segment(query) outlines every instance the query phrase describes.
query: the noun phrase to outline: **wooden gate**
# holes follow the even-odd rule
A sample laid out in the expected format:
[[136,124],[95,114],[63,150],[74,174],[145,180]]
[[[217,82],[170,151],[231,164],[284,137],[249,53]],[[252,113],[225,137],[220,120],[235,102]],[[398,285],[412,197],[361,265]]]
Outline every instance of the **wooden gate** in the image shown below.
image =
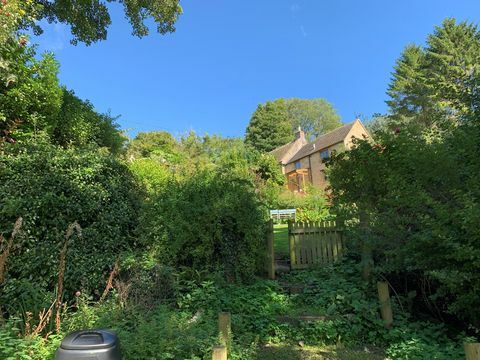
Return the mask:
[[341,257],[344,251],[345,245],[343,235],[343,229],[337,225],[335,221],[317,222],[295,222],[289,221],[288,226],[290,257],[290,269],[303,269],[313,265],[332,263]]

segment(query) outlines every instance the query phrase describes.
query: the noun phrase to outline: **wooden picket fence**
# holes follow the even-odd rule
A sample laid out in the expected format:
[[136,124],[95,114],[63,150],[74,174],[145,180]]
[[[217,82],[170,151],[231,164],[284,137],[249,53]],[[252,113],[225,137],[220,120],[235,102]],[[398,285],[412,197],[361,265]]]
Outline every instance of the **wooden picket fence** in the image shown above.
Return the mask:
[[332,263],[341,257],[344,252],[345,244],[342,227],[337,225],[336,221],[314,222],[295,222],[289,221],[288,226],[288,230],[290,254],[290,269],[302,269],[307,268],[313,265]]

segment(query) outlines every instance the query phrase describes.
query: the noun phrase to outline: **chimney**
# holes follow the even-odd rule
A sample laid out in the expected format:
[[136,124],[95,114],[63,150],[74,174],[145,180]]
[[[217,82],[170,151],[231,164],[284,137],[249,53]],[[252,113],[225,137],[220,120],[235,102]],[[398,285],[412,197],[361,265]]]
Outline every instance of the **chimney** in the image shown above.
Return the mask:
[[305,134],[303,130],[302,130],[300,126],[299,126],[297,131],[295,132],[295,136],[296,140],[301,139],[305,140]]

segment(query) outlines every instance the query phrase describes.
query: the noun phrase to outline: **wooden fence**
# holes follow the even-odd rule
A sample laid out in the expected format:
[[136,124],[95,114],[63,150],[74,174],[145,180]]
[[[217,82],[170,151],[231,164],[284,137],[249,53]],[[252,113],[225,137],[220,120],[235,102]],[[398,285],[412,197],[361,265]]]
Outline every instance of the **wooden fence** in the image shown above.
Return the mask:
[[341,257],[345,248],[345,244],[342,227],[338,226],[335,221],[317,222],[293,222],[289,221],[288,225],[288,229],[290,256],[290,269],[301,269],[306,268],[312,265],[332,263]]

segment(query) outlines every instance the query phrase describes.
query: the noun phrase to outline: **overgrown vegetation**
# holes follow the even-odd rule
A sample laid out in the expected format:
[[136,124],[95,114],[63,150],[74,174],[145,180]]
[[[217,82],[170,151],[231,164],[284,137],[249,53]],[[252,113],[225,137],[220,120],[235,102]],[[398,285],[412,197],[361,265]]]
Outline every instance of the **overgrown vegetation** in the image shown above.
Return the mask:
[[[169,359],[206,359],[211,357],[211,349],[217,338],[217,316],[219,311],[230,311],[232,315],[232,341],[230,355],[232,359],[260,359],[265,352],[260,345],[264,344],[288,346],[299,349],[298,344],[308,347],[318,346],[342,349],[362,349],[351,352],[367,359],[378,359],[387,355],[394,359],[463,359],[461,343],[462,339],[450,340],[447,327],[426,322],[413,321],[405,310],[405,298],[395,299],[395,329],[386,330],[378,316],[375,290],[371,285],[362,283],[357,266],[347,261],[336,266],[290,274],[280,280],[284,283],[303,283],[303,291],[297,294],[291,294],[276,282],[259,279],[251,285],[229,284],[220,278],[211,275],[201,280],[192,278],[188,273],[177,273],[172,284],[173,291],[169,300],[171,305],[161,304],[149,310],[132,306],[123,307],[119,305],[119,292],[108,301],[100,304],[92,304],[83,296],[77,300],[77,311],[64,320],[63,328],[65,332],[81,328],[101,327],[115,330],[120,338],[125,359],[159,357]],[[59,340],[57,335],[45,343],[38,338],[16,344],[17,354],[51,354]],[[15,337],[10,334],[5,326],[1,336],[12,345],[0,347],[0,354],[6,356],[12,354]],[[322,320],[310,321],[295,320],[297,315],[316,314],[324,316]]]
[[[340,121],[330,105],[321,101],[281,100],[260,105],[252,118],[246,140],[188,133],[178,139],[165,132],[140,133],[127,146],[113,116],[96,112],[91,104],[60,85],[57,77],[58,65],[52,54],[39,57],[18,31],[22,26],[35,23],[35,14],[70,23],[77,39],[88,43],[104,38],[109,16],[101,2],[85,17],[71,18],[72,2],[51,2],[40,8],[37,1],[18,2],[13,0],[0,2],[1,18],[8,17],[0,31],[0,358],[51,359],[62,337],[70,331],[93,327],[111,328],[119,334],[125,358],[210,359],[212,346],[217,342],[217,315],[221,310],[233,313],[230,359],[262,359],[283,348],[282,356],[299,348],[334,350],[338,358],[453,359],[463,358],[462,341],[478,334],[479,318],[472,310],[479,307],[478,229],[480,188],[478,184],[480,129],[478,122],[478,53],[480,36],[475,26],[448,20],[428,38],[427,48],[408,47],[399,62],[390,88],[391,112],[376,125],[375,142],[360,140],[351,152],[334,155],[330,162],[330,197],[312,187],[303,198],[283,193],[284,177],[274,158],[264,152],[287,141],[292,128],[302,123],[313,135],[337,126]],[[344,218],[348,227],[349,252],[346,261],[327,267],[290,273],[273,282],[260,277],[264,270],[267,208],[296,207],[300,222]],[[177,0],[144,6],[125,1],[136,34],[145,35],[144,16],[153,15],[162,32],[171,31],[180,9]],[[394,292],[394,328],[386,329],[380,319],[374,279],[388,279]],[[361,268],[374,262],[374,275],[362,280]],[[314,115],[322,107],[325,118]],[[301,316],[316,316],[304,322]]]
[[[375,142],[358,141],[356,148],[350,152],[334,156],[330,165],[333,200],[339,211],[351,220],[352,230],[358,240],[358,249],[363,248],[364,261],[374,261],[377,273],[390,279],[397,290],[412,297],[417,312],[426,311],[443,321],[448,315],[463,320],[465,327],[473,325],[472,332],[477,334],[480,319],[470,310],[479,306],[477,292],[480,285],[478,274],[479,225],[480,193],[477,176],[480,171],[479,152],[480,129],[478,119],[479,104],[476,90],[480,75],[474,59],[480,58],[480,35],[476,26],[447,19],[428,39],[427,48],[408,47],[399,62],[391,86],[392,115],[385,118],[385,126],[375,133]],[[363,225],[354,223],[363,216]],[[414,64],[412,52],[419,56]],[[410,77],[405,76],[408,65]]]

